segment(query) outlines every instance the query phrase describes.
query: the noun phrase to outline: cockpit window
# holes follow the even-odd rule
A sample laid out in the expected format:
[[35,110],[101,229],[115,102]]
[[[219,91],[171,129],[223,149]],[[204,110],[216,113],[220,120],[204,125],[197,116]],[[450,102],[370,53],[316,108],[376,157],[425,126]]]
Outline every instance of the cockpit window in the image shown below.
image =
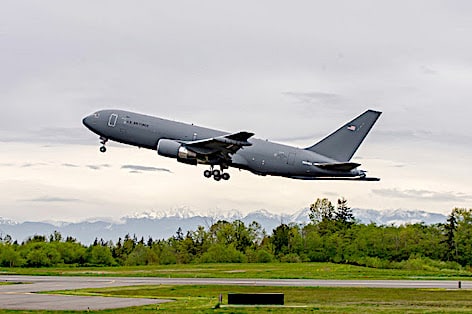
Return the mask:
[[95,112],[94,115],[95,118],[99,118],[100,114],[99,112]]

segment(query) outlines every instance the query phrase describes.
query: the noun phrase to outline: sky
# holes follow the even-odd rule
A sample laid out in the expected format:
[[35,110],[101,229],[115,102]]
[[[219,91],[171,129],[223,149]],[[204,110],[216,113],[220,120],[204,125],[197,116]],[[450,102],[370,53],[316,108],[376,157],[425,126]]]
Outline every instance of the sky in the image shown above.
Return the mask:
[[[455,207],[472,207],[472,137],[470,124],[472,92],[472,3],[468,1],[187,1],[13,1],[5,0],[0,11],[0,105],[2,117],[0,128],[0,217],[18,220],[77,221],[101,217],[116,219],[146,211],[166,211],[184,208],[200,213],[236,210],[243,213],[263,209],[276,213],[289,213],[307,207],[319,197],[326,197],[333,201],[344,196],[351,207],[382,210],[413,209],[447,214]],[[229,182],[216,182],[202,177],[205,166],[190,166],[159,156],[153,151],[111,143],[106,154],[100,154],[98,138],[80,123],[84,116],[104,108],[118,108],[200,125],[230,132],[245,131],[254,132],[256,137],[300,147],[311,145],[367,109],[383,111],[382,115],[353,159],[372,176],[383,178],[380,182],[300,181],[275,177],[260,177],[233,168]]]

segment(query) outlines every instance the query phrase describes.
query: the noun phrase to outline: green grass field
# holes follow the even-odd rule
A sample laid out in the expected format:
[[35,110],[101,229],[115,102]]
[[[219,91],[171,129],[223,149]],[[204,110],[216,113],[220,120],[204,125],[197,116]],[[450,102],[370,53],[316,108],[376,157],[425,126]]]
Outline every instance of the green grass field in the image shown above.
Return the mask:
[[94,267],[34,268],[0,268],[0,274],[47,275],[88,276],[133,276],[166,277],[175,278],[179,277],[202,278],[253,278],[276,279],[287,278],[310,279],[455,279],[472,279],[472,272],[466,270],[434,269],[416,269],[406,270],[370,268],[343,264],[323,263],[270,263],[264,264],[248,263],[246,264],[198,264],[147,266],[123,267]]
[[[472,291],[463,290],[366,288],[335,288],[313,287],[252,287],[230,286],[161,286],[124,287],[101,289],[85,289],[72,292],[76,295],[89,295],[139,297],[171,299],[176,301],[164,304],[116,310],[112,313],[146,313],[157,310],[161,313],[454,313],[470,313],[472,306]],[[285,293],[285,306],[227,306],[227,296],[229,292],[241,293],[274,292]],[[222,305],[218,308],[218,297],[220,293],[224,296]],[[100,311],[96,313],[106,313],[111,311]],[[67,294],[71,292],[61,292]]]
[[[174,302],[158,305],[112,310],[98,311],[95,313],[147,313],[156,311],[164,313],[377,313],[470,313],[472,308],[472,291],[467,290],[364,288],[287,287],[200,286],[161,286],[118,287],[103,289],[89,289],[57,292],[64,294],[159,298],[176,300]],[[91,276],[136,276],[218,278],[265,278],[350,279],[453,279],[471,280],[472,272],[464,270],[440,270],[436,269],[408,270],[379,269],[332,263],[300,263],[296,264],[278,263],[268,264],[211,264],[126,267],[106,267],[84,268],[67,267],[61,268],[0,268],[0,274]],[[227,305],[227,292],[253,293],[258,292],[281,292],[285,294],[285,306],[254,307],[232,306]],[[63,313],[65,312],[25,311],[12,311],[0,310],[0,313]],[[222,305],[217,307],[220,292],[224,297]]]

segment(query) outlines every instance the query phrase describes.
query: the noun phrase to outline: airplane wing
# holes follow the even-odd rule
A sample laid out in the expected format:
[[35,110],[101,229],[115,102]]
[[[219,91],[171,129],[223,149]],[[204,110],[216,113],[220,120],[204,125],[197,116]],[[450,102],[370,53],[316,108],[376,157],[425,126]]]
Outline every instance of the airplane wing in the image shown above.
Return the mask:
[[252,144],[247,140],[255,134],[253,133],[243,131],[241,132],[235,133],[217,137],[194,141],[187,142],[183,142],[183,143],[187,149],[201,155],[207,156],[211,155],[215,155],[219,158],[225,160],[229,160],[231,159],[229,155],[234,153],[240,149],[245,146],[251,146]]
[[341,171],[349,171],[354,169],[360,166],[361,164],[356,163],[352,162],[340,162],[336,163],[314,163],[314,165],[320,168],[328,170]]

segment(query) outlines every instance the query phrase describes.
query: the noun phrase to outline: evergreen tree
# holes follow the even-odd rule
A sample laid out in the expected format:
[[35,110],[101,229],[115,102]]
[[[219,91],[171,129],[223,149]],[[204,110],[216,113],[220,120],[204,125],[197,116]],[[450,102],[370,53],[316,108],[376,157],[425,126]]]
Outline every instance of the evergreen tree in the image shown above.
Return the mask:
[[462,265],[472,265],[472,209],[457,208],[454,209],[455,215],[457,222],[457,228],[454,234],[454,240],[456,252],[455,259]]
[[446,241],[445,239],[447,250],[446,255],[446,259],[449,260],[456,260],[457,253],[455,241],[455,234],[457,230],[457,226],[456,211],[454,208],[449,216],[448,216],[446,224],[444,226],[446,238]]
[[183,234],[183,232],[180,226],[176,232],[176,234],[175,239],[179,241],[183,240],[184,239]]
[[337,200],[337,208],[335,214],[335,219],[342,228],[349,228],[355,223],[355,219],[351,208],[347,206],[347,200],[343,198]]
[[274,253],[276,256],[282,253],[286,253],[288,252],[290,228],[286,224],[282,224],[277,227],[277,228],[273,230],[273,233],[271,237],[271,241],[274,246]]

